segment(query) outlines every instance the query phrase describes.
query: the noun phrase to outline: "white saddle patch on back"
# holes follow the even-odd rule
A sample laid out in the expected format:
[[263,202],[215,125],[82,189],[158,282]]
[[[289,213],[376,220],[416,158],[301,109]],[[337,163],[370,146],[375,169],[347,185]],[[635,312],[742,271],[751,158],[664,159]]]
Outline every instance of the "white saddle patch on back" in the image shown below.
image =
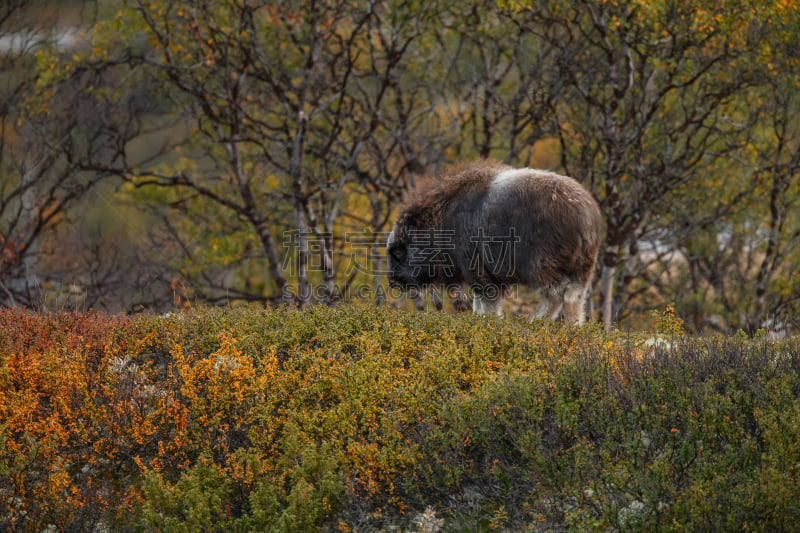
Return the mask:
[[499,191],[511,185],[521,178],[531,175],[531,169],[525,168],[520,169],[511,169],[505,170],[497,174],[493,179],[491,183],[491,191]]

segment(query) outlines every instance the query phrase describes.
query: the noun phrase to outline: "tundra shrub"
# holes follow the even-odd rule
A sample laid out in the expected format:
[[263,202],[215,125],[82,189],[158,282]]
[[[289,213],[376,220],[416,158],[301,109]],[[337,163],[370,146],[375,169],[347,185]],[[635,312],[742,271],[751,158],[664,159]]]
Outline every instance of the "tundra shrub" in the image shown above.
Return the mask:
[[40,315],[0,310],[0,530],[225,531],[367,531],[728,530],[790,531],[800,519],[800,343],[795,339],[775,344],[762,339],[684,337],[680,327],[668,327],[655,337],[604,333],[591,326],[578,329],[558,324],[392,310],[357,306],[300,310],[200,309],[172,316]]

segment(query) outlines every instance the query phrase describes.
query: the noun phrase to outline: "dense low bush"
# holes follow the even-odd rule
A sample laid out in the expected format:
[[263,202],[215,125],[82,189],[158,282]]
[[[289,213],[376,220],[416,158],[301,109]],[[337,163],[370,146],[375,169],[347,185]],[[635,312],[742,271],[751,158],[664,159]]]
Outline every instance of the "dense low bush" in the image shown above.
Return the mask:
[[667,332],[654,339],[517,320],[402,312],[388,308],[348,307],[301,310],[199,310],[171,316],[40,315],[0,311],[0,528],[36,531],[381,531],[792,530],[800,521],[800,346],[796,339],[778,343],[740,338],[685,338],[667,314],[660,325]]

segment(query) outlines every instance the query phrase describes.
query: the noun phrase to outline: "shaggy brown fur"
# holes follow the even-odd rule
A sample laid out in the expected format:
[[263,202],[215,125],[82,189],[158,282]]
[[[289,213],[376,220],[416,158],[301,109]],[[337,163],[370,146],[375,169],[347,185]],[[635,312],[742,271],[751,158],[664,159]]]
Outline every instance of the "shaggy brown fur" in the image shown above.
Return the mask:
[[394,286],[417,287],[433,283],[468,283],[474,291],[473,309],[479,313],[501,313],[503,296],[513,283],[522,283],[540,290],[542,301],[535,316],[555,318],[563,307],[568,319],[579,323],[584,320],[583,299],[591,280],[601,236],[601,214],[594,198],[576,180],[549,172],[527,169],[515,169],[493,160],[482,160],[448,169],[439,180],[432,181],[413,193],[402,209],[388,242],[390,281]]

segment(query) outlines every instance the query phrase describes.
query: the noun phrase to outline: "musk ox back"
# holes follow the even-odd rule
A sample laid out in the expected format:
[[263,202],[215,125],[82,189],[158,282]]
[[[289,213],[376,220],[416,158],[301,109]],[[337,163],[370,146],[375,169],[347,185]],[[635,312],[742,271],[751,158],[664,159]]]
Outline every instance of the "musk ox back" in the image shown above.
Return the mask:
[[592,195],[574,179],[549,172],[525,168],[515,169],[495,161],[483,160],[451,169],[432,186],[413,195],[401,211],[387,242],[390,286],[408,289],[434,284],[467,283],[473,290],[473,311],[480,314],[502,314],[502,303],[509,287],[517,282],[539,290],[542,299],[533,317],[556,319],[563,307],[567,320],[576,323],[584,322],[584,298],[591,282],[601,237],[601,212]]

